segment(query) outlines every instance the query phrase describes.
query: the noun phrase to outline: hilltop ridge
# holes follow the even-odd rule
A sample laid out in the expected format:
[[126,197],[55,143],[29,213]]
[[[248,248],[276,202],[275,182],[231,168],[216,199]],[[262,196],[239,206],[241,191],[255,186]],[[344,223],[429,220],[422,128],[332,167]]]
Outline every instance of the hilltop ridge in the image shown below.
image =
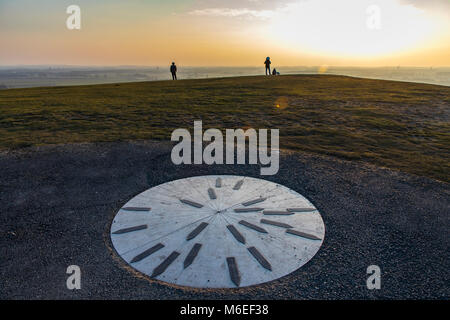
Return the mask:
[[290,75],[273,77],[255,76],[193,80],[144,82],[78,86],[0,90],[0,148],[5,150],[47,144],[141,140],[170,140],[171,131],[178,128],[192,129],[194,120],[202,120],[204,128],[280,128],[280,143],[282,148],[330,155],[340,158],[363,161],[445,181],[450,181],[449,173],[450,115],[450,87],[434,85],[327,75]]

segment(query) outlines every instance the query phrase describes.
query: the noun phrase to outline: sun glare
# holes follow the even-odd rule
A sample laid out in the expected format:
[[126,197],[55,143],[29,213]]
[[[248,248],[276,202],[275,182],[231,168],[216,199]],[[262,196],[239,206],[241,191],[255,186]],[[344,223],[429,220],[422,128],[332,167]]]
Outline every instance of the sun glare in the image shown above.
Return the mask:
[[[431,18],[427,16],[425,12],[413,6],[401,4],[395,0],[345,0],[341,1],[329,0],[308,0],[292,4],[280,11],[272,18],[267,31],[278,43],[288,48],[301,50],[317,54],[333,54],[345,57],[371,57],[387,55],[407,50],[418,48],[431,41],[431,36],[436,26]],[[372,28],[368,22],[375,13],[378,24]],[[376,11],[369,10],[375,6]]]

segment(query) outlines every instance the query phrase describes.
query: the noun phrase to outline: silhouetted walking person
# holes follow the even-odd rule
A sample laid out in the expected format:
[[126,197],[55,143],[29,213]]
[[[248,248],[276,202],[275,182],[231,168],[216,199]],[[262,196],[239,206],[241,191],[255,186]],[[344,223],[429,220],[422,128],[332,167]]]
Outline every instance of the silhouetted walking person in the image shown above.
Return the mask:
[[172,65],[170,67],[170,71],[172,75],[172,79],[175,80],[177,80],[176,71],[177,73],[177,68],[174,61],[173,63],[172,61]]
[[270,62],[270,57],[267,57],[264,63],[265,65],[265,67],[266,75],[270,75],[271,73],[270,68],[271,60]]

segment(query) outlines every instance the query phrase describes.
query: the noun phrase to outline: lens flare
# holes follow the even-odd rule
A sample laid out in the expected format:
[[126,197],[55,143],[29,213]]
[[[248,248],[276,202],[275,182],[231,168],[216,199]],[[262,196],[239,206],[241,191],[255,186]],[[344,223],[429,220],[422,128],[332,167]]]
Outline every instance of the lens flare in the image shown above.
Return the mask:
[[287,108],[288,106],[288,98],[284,96],[277,98],[274,103],[274,105],[276,109],[283,110]]

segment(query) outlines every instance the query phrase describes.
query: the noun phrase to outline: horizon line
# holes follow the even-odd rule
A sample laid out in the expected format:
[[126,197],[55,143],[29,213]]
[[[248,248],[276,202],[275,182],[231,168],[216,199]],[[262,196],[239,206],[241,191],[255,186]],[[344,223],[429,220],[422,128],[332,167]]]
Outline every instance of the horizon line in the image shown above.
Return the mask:
[[[170,66],[170,63],[162,65],[97,65],[67,64],[22,64],[0,65],[0,68],[25,67],[54,67],[77,68],[137,68],[148,68],[163,67]],[[277,66],[278,68],[285,67],[293,67],[318,68],[326,66],[328,68],[349,68],[347,67],[356,68],[407,68],[450,68],[450,65],[432,65],[426,66],[404,65],[388,65],[372,66],[350,65],[332,65],[323,64],[319,65],[281,65]],[[239,65],[235,66],[213,65],[187,65],[177,64],[180,66],[191,68],[252,68],[256,68],[262,67],[259,65]]]

